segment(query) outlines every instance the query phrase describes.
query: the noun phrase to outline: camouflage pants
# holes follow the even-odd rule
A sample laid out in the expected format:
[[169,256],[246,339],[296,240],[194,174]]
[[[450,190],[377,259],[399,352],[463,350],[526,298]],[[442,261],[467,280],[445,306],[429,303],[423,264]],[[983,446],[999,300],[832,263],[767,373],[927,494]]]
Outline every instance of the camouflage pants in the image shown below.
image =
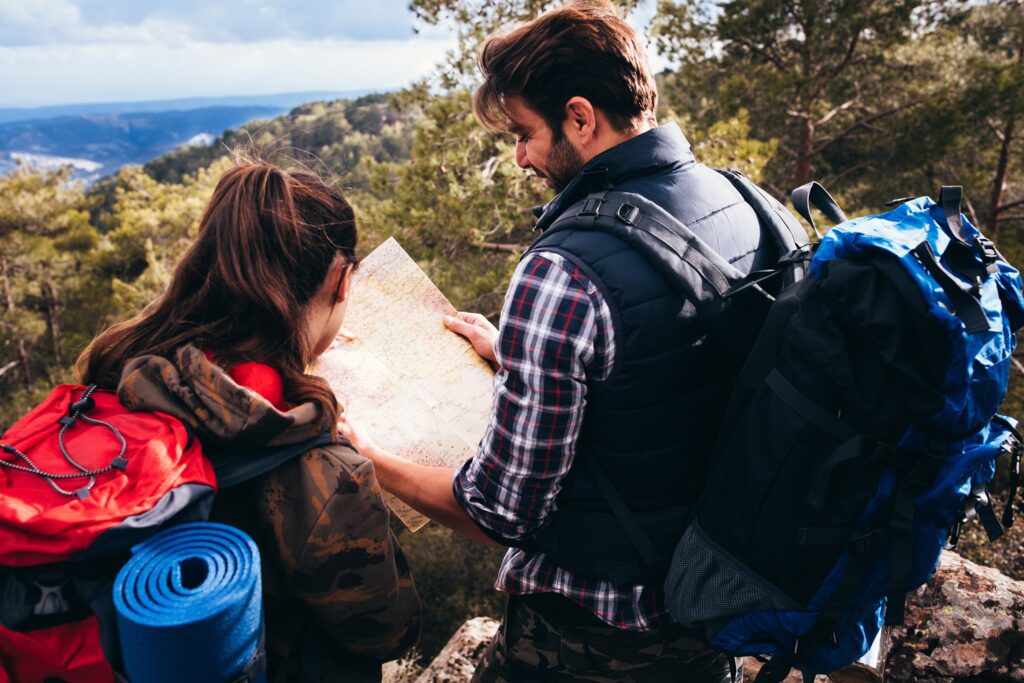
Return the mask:
[[678,632],[631,632],[596,624],[566,626],[550,616],[545,616],[515,596],[511,596],[498,633],[485,653],[472,679],[474,683],[518,683],[532,681],[596,681],[725,683],[731,680],[729,659],[724,654],[710,648],[701,641]]

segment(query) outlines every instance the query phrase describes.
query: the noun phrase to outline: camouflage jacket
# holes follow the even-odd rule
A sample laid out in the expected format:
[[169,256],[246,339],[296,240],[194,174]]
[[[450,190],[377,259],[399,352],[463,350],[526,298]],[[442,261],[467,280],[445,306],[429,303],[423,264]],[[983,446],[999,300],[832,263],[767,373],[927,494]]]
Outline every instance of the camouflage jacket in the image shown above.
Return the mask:
[[[218,493],[211,518],[245,529],[259,544],[262,560],[267,637],[271,679],[282,665],[304,680],[372,680],[380,678],[380,662],[400,656],[415,642],[419,634],[420,602],[404,554],[389,526],[390,512],[382,501],[372,463],[343,443],[315,448],[252,482]],[[320,411],[312,404],[302,404],[282,413],[257,393],[235,383],[224,371],[193,346],[185,346],[177,350],[174,361],[151,355],[129,360],[124,369],[118,391],[121,402],[130,409],[160,411],[175,416],[190,426],[215,459],[217,446],[278,446],[307,440],[326,429]]]

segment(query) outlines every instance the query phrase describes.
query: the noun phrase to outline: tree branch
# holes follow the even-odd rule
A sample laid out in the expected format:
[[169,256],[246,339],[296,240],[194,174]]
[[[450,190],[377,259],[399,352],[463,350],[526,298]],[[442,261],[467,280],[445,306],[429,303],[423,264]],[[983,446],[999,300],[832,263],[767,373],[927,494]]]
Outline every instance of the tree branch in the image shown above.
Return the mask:
[[849,64],[855,52],[857,46],[859,42],[860,36],[864,29],[861,26],[854,35],[849,45],[846,53],[843,59],[835,68],[831,70],[831,75],[834,77],[841,73]]
[[996,136],[998,140],[1002,143],[1005,139],[1002,130],[998,127],[998,123],[990,118],[985,119],[987,125]]
[[7,372],[18,365],[19,361],[15,360],[10,362],[6,364],[2,367],[0,367],[0,378]]
[[965,194],[964,199],[969,215],[971,221],[976,227],[981,225],[972,202],[971,201],[969,196]]
[[861,169],[870,165],[872,161],[866,161],[847,168],[838,174],[821,182],[827,186],[833,186],[838,183],[839,180]]
[[1001,205],[995,208],[995,213],[1000,213],[1006,210],[1012,209],[1016,207],[1024,204],[1024,199]]
[[788,71],[785,64],[773,51],[750,40],[740,38],[735,41],[745,47],[753,53],[760,56],[773,65],[780,71],[784,72]]
[[848,109],[856,103],[859,99],[859,95],[834,108],[817,121],[815,125],[823,125],[832,119],[839,113]]
[[813,155],[820,154],[836,143],[847,137],[858,129],[869,126],[871,123],[895,114],[901,111],[920,104],[919,99],[874,115],[863,120],[853,124],[843,131],[825,141],[813,150]]
[[524,245],[508,243],[476,242],[471,242],[470,245],[475,248],[484,251],[506,252],[507,253],[522,254],[530,245]]

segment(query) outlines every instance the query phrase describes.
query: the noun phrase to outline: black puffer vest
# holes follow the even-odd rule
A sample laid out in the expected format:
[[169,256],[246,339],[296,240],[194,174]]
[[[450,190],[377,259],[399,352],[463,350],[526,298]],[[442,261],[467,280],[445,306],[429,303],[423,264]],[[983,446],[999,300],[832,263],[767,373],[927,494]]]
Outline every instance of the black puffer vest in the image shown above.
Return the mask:
[[[685,525],[688,509],[702,490],[735,370],[708,337],[705,323],[665,277],[628,243],[601,231],[569,228],[541,234],[527,253],[550,252],[561,254],[584,271],[602,293],[612,313],[616,352],[612,374],[604,381],[588,382],[584,417],[573,466],[562,484],[552,521],[533,538],[537,548],[574,573],[613,580],[617,584],[643,582],[650,573],[599,488],[592,462],[597,462],[666,563]],[[679,129],[672,125],[651,130],[594,158],[546,209],[537,226],[544,231],[572,204],[592,190],[609,188],[639,194],[662,206],[745,274],[774,250],[762,239],[757,217],[726,178],[695,161]]]

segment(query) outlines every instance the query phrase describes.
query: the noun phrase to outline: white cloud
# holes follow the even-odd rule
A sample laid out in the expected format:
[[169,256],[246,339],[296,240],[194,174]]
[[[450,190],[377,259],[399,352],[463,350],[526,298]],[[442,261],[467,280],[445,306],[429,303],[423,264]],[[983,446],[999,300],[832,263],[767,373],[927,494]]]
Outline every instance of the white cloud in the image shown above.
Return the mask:
[[284,0],[177,0],[173,2],[148,2],[144,0],[0,0],[0,46],[19,46],[48,44],[175,41],[186,39],[198,41],[253,42],[290,38],[368,40],[391,40],[412,36],[413,17],[403,0],[368,1],[362,0],[307,0],[297,3]]
[[452,39],[415,39],[401,41],[289,40],[217,43],[186,40],[178,43],[110,43],[16,47],[0,47],[0,106],[31,106],[60,103],[163,99],[190,96],[213,96],[327,90],[380,89],[405,85],[428,73],[452,45]]

